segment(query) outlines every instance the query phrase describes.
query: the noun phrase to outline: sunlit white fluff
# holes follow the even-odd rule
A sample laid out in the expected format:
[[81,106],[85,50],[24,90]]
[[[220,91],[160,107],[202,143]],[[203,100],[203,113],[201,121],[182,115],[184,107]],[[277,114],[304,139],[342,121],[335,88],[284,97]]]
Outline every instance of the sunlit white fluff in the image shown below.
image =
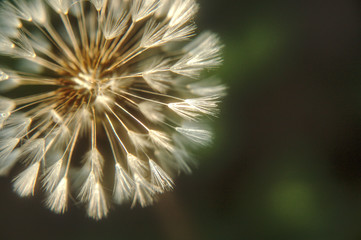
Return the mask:
[[187,89],[191,92],[196,95],[205,97],[206,96],[224,96],[226,93],[227,88],[225,85],[221,84],[219,79],[215,78],[208,78],[201,81],[195,82],[187,85]]
[[2,159],[7,161],[4,161],[0,160],[0,176],[5,176],[9,175],[9,174],[11,170],[17,162],[17,161],[21,154],[21,150],[19,149],[15,149],[4,159]]
[[[23,4],[23,1],[18,0],[14,2],[17,4],[15,5],[10,2],[4,2],[2,6],[3,11],[6,12],[11,13],[13,17],[14,17],[27,21],[31,21],[32,19],[31,13],[26,9],[28,5]],[[19,7],[20,4],[20,9]],[[17,5],[19,6],[16,6]]]
[[204,115],[207,115],[216,116],[216,115],[218,111],[217,110],[218,96],[211,96],[207,97],[203,97],[191,99],[185,99],[185,100],[181,102],[171,103],[167,106],[180,116],[188,120],[194,121],[198,118]]
[[107,0],[91,0],[91,1],[94,5],[97,10],[98,11],[99,11],[103,8],[106,1]]
[[29,166],[14,179],[14,189],[20,196],[24,197],[32,195],[34,195],[34,190],[39,171],[40,166],[40,162],[37,162]]
[[198,11],[199,7],[193,0],[172,0],[173,3],[170,8],[167,16],[170,20],[169,24],[171,27],[177,25],[182,25],[190,21],[196,13]]
[[117,10],[111,9],[107,18],[102,23],[102,28],[104,35],[105,39],[109,40],[117,37],[122,34],[123,34],[127,27],[127,23],[128,19],[127,20],[128,15],[127,14],[122,8],[118,8]]
[[87,215],[96,220],[106,217],[113,203],[120,204],[127,202],[144,207],[153,204],[159,194],[174,188],[174,175],[183,172],[190,173],[194,164],[192,152],[197,146],[209,145],[213,136],[204,123],[204,119],[217,115],[219,99],[225,95],[225,86],[202,75],[205,69],[209,70],[219,66],[222,61],[220,54],[222,46],[217,35],[207,31],[194,38],[196,26],[193,20],[199,8],[195,0],[29,0],[16,0],[0,3],[0,54],[4,60],[0,66],[0,94],[6,93],[6,97],[0,97],[0,175],[14,174],[13,189],[22,197],[34,195],[36,188],[45,193],[47,207],[55,213],[64,213],[70,208],[69,199],[74,199],[77,206],[85,206]]
[[159,0],[133,0],[133,3],[131,8],[132,18],[134,22],[140,21],[150,15],[156,10],[159,3]]
[[11,139],[1,140],[0,141],[0,166],[6,164],[6,161],[8,161],[8,157],[13,151],[18,144],[20,139],[18,138],[9,138]]
[[220,65],[222,61],[220,54],[221,47],[219,39],[217,35],[209,32],[205,32],[193,41],[184,47],[184,52],[188,52],[171,68],[173,72],[184,75],[188,77],[198,77],[201,72],[205,67],[206,69],[214,68]]
[[46,8],[44,1],[45,0],[36,0],[28,1],[20,0],[16,0],[15,3],[20,14],[26,17],[25,18],[25,19],[30,20],[30,19],[35,21],[41,24],[44,24],[47,19],[47,15]]
[[132,131],[128,131],[128,134],[130,139],[136,148],[142,150],[143,148],[143,150],[148,147],[151,147],[151,145],[148,139],[147,140],[147,135],[140,133],[139,133]]
[[21,138],[25,136],[31,123],[31,119],[22,115],[12,115],[3,123],[3,127],[0,131],[0,139],[17,138]]
[[191,126],[189,126],[185,125],[187,126],[178,127],[177,126],[176,131],[180,133],[188,139],[192,141],[193,143],[197,143],[201,145],[208,145],[212,140],[212,134],[210,131],[203,129],[198,128]]
[[128,154],[127,158],[128,166],[132,174],[134,175],[139,174],[137,175],[142,175],[146,173],[147,168],[145,164],[141,159],[136,156],[132,154]]
[[171,144],[171,139],[168,137],[166,133],[159,131],[154,130],[150,130],[149,133],[149,137],[150,141],[154,143],[157,146],[166,149],[170,151],[172,151],[173,147],[172,142]]
[[134,181],[129,175],[126,170],[122,168],[118,162],[115,166],[115,173],[114,188],[113,193],[114,201],[118,204],[120,204],[128,200],[132,197],[134,190]]
[[79,193],[78,198],[82,200],[83,202],[87,202],[90,198],[93,190],[95,186],[98,181],[98,180],[95,175],[94,172],[90,172],[88,176],[82,186]]
[[50,192],[53,191],[53,190],[57,184],[61,176],[62,167],[63,163],[63,159],[59,159],[52,165],[48,167],[47,171],[43,180],[45,189]]
[[52,210],[57,213],[64,213],[67,208],[68,194],[68,180],[64,177],[59,183],[55,189],[55,190],[50,193],[47,199],[46,203],[48,207]]
[[165,118],[165,116],[162,111],[162,106],[151,102],[150,102],[145,101],[138,104],[139,109],[144,116],[150,121],[152,122],[159,123],[164,122]]
[[23,156],[23,161],[26,163],[32,163],[41,162],[45,156],[45,140],[42,138],[38,138],[40,139],[32,140],[27,140],[29,141],[25,143],[22,148]]
[[151,205],[155,200],[154,194],[156,193],[157,189],[143,177],[141,175],[135,174],[134,173],[135,189],[135,195],[133,199],[133,203],[132,206],[134,207],[136,203],[138,203],[143,207],[145,207]]
[[151,174],[152,174],[151,179],[152,183],[157,186],[159,186],[163,189],[166,190],[172,189],[174,184],[173,181],[168,175],[157,163],[152,160],[149,161],[149,162]]
[[105,194],[102,185],[98,182],[93,186],[92,187],[90,196],[89,194],[88,210],[88,212],[87,210],[89,216],[95,219],[100,219],[104,217],[108,214],[108,206]]
[[11,52],[8,54],[13,55],[16,57],[19,57],[27,59],[28,58],[35,58],[36,56],[35,52],[31,43],[25,35],[26,34],[22,32],[18,32],[20,33],[17,39],[12,42],[13,45],[11,46],[12,48]]
[[171,78],[169,68],[168,64],[169,64],[167,60],[164,60],[157,58],[153,59],[150,60],[152,61],[147,62],[147,68],[143,71],[142,76],[146,83],[153,89],[158,92],[162,93],[166,93],[170,86],[169,86],[171,82],[172,76]]
[[69,10],[71,5],[80,0],[47,0],[47,1],[54,10],[59,13],[67,14]]
[[103,171],[104,159],[103,157],[98,150],[99,149],[93,149],[86,153],[84,161],[88,168],[89,168],[96,179],[101,179],[103,175]]
[[[4,122],[8,119],[11,114],[12,110],[14,110],[16,106],[14,102],[10,99],[4,98],[0,98],[0,130],[3,126]],[[5,79],[6,79],[8,75],[2,77]]]

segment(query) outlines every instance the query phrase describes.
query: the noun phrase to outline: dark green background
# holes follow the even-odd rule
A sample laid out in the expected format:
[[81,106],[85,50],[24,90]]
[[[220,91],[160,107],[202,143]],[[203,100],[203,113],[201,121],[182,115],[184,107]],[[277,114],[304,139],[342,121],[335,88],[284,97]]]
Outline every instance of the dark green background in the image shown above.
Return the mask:
[[200,29],[218,32],[225,45],[223,67],[215,73],[220,76],[229,87],[229,93],[222,105],[222,111],[219,118],[215,120],[216,138],[213,146],[198,154],[200,164],[191,176],[181,175],[176,181],[176,188],[173,192],[162,195],[155,207],[129,209],[128,205],[113,208],[107,219],[97,222],[88,219],[82,207],[72,206],[70,211],[63,216],[55,215],[45,208],[41,198],[21,199],[11,191],[11,178],[0,178],[0,239],[50,239],[54,240],[87,239],[199,240],[216,240],[220,239],[235,240],[357,240],[361,239],[361,30],[360,2],[351,0],[277,1],[258,1],[202,0],[200,14],[197,20]]

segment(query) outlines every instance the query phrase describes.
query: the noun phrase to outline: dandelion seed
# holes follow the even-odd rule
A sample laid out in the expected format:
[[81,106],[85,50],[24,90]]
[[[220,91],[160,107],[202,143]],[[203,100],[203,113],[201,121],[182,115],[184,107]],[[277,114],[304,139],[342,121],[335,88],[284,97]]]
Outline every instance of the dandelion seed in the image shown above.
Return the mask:
[[[220,54],[222,47],[216,34],[207,32],[192,40],[196,27],[193,20],[199,5],[193,0],[92,0],[88,1],[72,0],[16,0],[0,3],[0,55],[4,56],[4,65],[9,65],[7,60],[12,58],[17,68],[0,66],[0,93],[6,93],[7,97],[0,97],[0,175],[7,175],[17,163],[21,169],[13,180],[13,190],[23,197],[34,195],[38,188],[46,193],[46,206],[55,213],[64,213],[70,207],[69,196],[74,196],[75,200],[85,206],[89,217],[98,220],[107,216],[112,203],[121,204],[130,200],[133,207],[138,204],[143,207],[153,204],[160,193],[171,190],[174,186],[173,176],[179,172],[190,173],[193,162],[187,140],[195,146],[209,144],[212,136],[203,123],[204,117],[215,116],[218,112],[218,103],[225,92],[225,87],[217,81],[199,80],[203,70],[218,67],[222,61]],[[28,87],[29,91],[17,91],[17,87]],[[189,124],[196,121],[198,125]]]
[[7,176],[13,167],[17,162],[19,157],[21,154],[21,150],[19,149],[13,149],[11,153],[6,156],[6,158],[2,158],[3,160],[7,160],[5,161],[0,160],[0,176]]
[[140,150],[144,150],[144,148],[151,147],[151,145],[148,140],[144,134],[140,134],[132,131],[128,131],[128,133],[129,137],[133,144],[135,148]]
[[136,174],[134,174],[135,188],[135,193],[132,206],[134,207],[137,202],[143,207],[145,207],[151,205],[155,200],[155,196],[157,189],[144,178],[140,175]]
[[222,61],[219,55],[222,47],[221,46],[217,35],[207,32],[201,35],[192,42],[185,46],[184,49],[185,55],[171,68],[173,72],[189,77],[193,77],[197,78],[202,70],[207,69],[214,68],[220,65]]
[[47,0],[50,5],[56,12],[60,14],[60,13],[67,14],[69,10],[71,5],[80,0]]
[[0,130],[3,126],[4,122],[8,119],[11,114],[11,111],[15,109],[16,105],[15,104],[12,100],[4,98],[0,98]]
[[154,185],[159,186],[163,189],[166,190],[172,189],[174,184],[173,181],[161,167],[156,163],[152,160],[149,161],[151,174],[152,175],[151,180]]
[[133,154],[129,154],[127,157],[127,159],[128,165],[130,169],[133,174],[145,174],[147,169],[145,163],[140,159],[134,155]]
[[85,156],[85,162],[91,167],[89,167],[95,176],[96,179],[101,179],[103,175],[103,171],[104,159],[98,150],[99,149],[91,149]]
[[98,181],[92,189],[89,202],[88,205],[88,215],[93,218],[97,220],[98,220],[108,215],[108,206],[105,194],[101,184]]
[[105,1],[106,0],[91,0],[91,1],[94,5],[97,11],[99,11],[104,7]]
[[160,0],[133,0],[133,3],[131,8],[132,18],[134,22],[137,22],[145,18],[153,13],[157,8],[159,1]]
[[19,87],[20,83],[18,78],[15,74],[6,72],[2,72],[1,74],[0,72],[0,93],[2,93],[10,91],[18,87]]
[[38,175],[40,166],[40,162],[38,162],[31,165],[14,179],[14,189],[20,196],[24,197],[32,195],[34,195],[34,190]]
[[0,166],[2,165],[6,165],[6,161],[8,161],[8,157],[13,151],[18,144],[20,139],[18,138],[10,138],[12,139],[8,139],[0,141]]
[[22,160],[26,163],[32,163],[41,162],[45,156],[45,140],[42,138],[37,138],[39,139],[32,140],[28,140],[22,147],[22,151],[24,156],[24,160]]
[[151,102],[150,102],[145,101],[138,104],[139,109],[144,116],[150,121],[156,123],[161,123],[165,121],[165,116],[162,111],[162,106],[158,104]]
[[94,190],[95,185],[97,184],[97,180],[95,175],[92,171],[88,176],[86,180],[82,186],[81,190],[80,190],[78,198],[82,200],[83,202],[87,202],[91,197],[92,193]]
[[113,195],[114,201],[118,204],[120,204],[127,200],[131,198],[134,190],[134,181],[125,170],[121,167],[119,163],[117,163],[115,167],[115,179]]
[[149,133],[149,137],[150,141],[154,143],[156,147],[157,146],[166,149],[170,151],[172,151],[173,147],[170,139],[165,132],[158,131],[154,130],[150,130]]
[[68,196],[68,180],[64,177],[59,183],[55,190],[51,192],[47,199],[46,203],[50,209],[57,213],[64,213],[67,208]]
[[7,118],[3,124],[3,128],[0,131],[0,139],[4,140],[10,138],[23,138],[26,134],[27,133],[32,121],[31,119],[26,117],[22,115],[12,115],[9,117],[5,116]]
[[16,10],[19,14],[21,16],[29,21],[33,20],[39,23],[44,24],[47,19],[47,17],[46,8],[43,0],[34,0],[27,2],[20,0],[14,1],[17,6]]
[[43,181],[45,190],[49,192],[53,191],[53,190],[58,182],[59,181],[63,163],[63,159],[59,159],[56,163],[49,167],[48,168]]
[[168,107],[173,110],[177,114],[185,119],[194,121],[195,120],[200,117],[204,115],[207,115],[216,116],[218,111],[217,109],[217,105],[219,97],[220,96],[208,96],[210,97],[205,97],[190,99],[185,99],[184,101],[172,103],[168,104]]
[[156,59],[151,59],[151,62],[148,64],[147,62],[147,69],[143,71],[142,76],[146,83],[153,89],[158,92],[162,93],[166,93],[169,88],[172,78],[171,78],[169,69],[168,62],[158,58]]
[[221,84],[219,79],[215,78],[207,78],[207,79],[189,84],[187,85],[187,89],[192,93],[196,95],[201,97],[212,96],[225,96],[227,88],[225,85]]
[[102,23],[102,29],[104,36],[105,39],[108,40],[113,39],[117,37],[123,33],[126,29],[128,20],[127,17],[126,12],[125,12],[121,10],[123,9],[120,8],[116,9],[111,9],[108,16],[107,17]]
[[177,127],[176,126],[176,131],[180,133],[184,136],[190,140],[194,143],[197,143],[201,145],[208,145],[212,140],[212,134],[210,131],[198,128],[199,127],[190,127],[186,125],[187,126]]

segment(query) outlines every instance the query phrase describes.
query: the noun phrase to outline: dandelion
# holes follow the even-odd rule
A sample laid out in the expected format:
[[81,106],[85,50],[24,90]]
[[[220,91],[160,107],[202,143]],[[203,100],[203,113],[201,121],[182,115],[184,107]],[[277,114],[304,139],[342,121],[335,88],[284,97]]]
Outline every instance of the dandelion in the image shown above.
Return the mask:
[[148,206],[156,200],[158,194],[174,188],[173,176],[178,172],[191,172],[189,147],[203,146],[211,142],[212,134],[205,125],[205,118],[217,115],[217,106],[226,88],[216,80],[199,80],[203,71],[213,69],[221,64],[220,52],[222,47],[216,34],[206,32],[195,37],[195,26],[193,19],[199,7],[194,0],[93,0],[89,1],[75,0],[14,0],[1,3],[0,24],[0,91],[3,95],[0,99],[0,175],[8,175],[16,165],[20,169],[13,181],[14,191],[24,198],[42,190],[46,196],[46,205],[55,213],[64,213],[68,208],[69,199],[74,199],[85,206],[88,215],[97,220],[107,216],[111,203],[120,204],[130,201],[133,205]]

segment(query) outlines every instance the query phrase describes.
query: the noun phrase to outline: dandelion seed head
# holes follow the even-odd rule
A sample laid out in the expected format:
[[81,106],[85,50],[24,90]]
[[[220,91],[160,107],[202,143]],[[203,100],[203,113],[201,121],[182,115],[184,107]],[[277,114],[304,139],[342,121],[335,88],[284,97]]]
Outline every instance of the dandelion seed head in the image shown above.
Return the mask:
[[189,173],[193,164],[189,145],[205,146],[211,142],[212,135],[204,123],[205,118],[217,115],[220,98],[225,95],[225,87],[221,83],[201,77],[204,70],[209,70],[218,67],[222,63],[221,54],[222,45],[216,33],[206,32],[194,38],[196,27],[193,20],[199,6],[194,0],[30,0],[25,1],[15,0],[1,2],[0,27],[0,52],[5,66],[10,57],[16,64],[12,67],[0,67],[0,93],[7,93],[7,97],[0,97],[0,175],[7,175],[15,165],[19,165],[19,172],[14,172],[13,190],[23,197],[34,195],[38,190],[46,194],[46,206],[57,214],[68,211],[70,195],[85,206],[88,216],[97,220],[107,217],[111,205],[131,202],[133,207],[137,205],[144,207],[154,203],[158,194],[174,189],[174,174],[181,172]]

